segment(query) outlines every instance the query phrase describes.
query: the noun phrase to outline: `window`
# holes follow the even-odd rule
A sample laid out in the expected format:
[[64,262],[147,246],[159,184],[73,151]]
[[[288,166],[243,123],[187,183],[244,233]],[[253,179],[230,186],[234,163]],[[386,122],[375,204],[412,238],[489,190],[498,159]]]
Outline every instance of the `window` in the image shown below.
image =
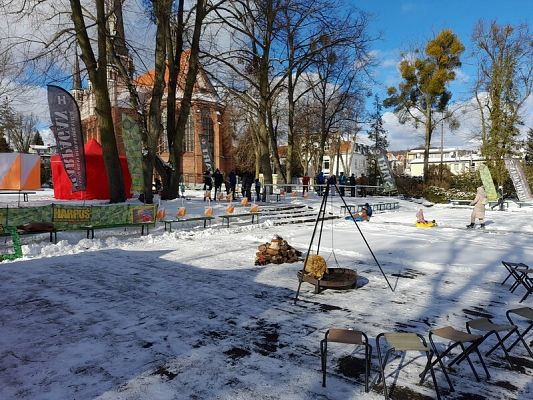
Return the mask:
[[324,160],[324,168],[322,169],[326,169],[329,170],[330,166],[330,164],[329,160]]
[[191,114],[189,114],[187,122],[185,127],[185,131],[183,139],[183,151],[186,152],[194,152],[194,131],[193,120]]

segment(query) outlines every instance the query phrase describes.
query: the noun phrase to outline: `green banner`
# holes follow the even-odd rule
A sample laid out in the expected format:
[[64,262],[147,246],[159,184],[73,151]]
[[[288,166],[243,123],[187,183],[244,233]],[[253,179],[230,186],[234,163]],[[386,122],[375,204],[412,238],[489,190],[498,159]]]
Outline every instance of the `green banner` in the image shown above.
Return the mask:
[[143,183],[142,156],[142,143],[138,125],[131,117],[123,113],[122,116],[122,136],[129,170],[132,181],[131,189],[138,192],[142,192],[144,188]]
[[479,168],[480,177],[482,181],[487,197],[488,201],[493,201],[498,199],[498,194],[497,194],[489,168],[485,164],[481,164]]
[[65,207],[59,206],[53,208],[53,221],[57,223],[62,222],[78,224],[88,224],[91,220],[91,208],[85,207]]
[[157,213],[157,205],[140,205],[118,204],[83,206],[74,206],[53,204],[47,206],[35,207],[13,208],[0,208],[0,225],[5,227],[10,226],[14,227],[33,222],[52,222],[57,229],[64,230],[72,230],[89,225],[96,226],[103,225],[126,224],[137,222],[151,222],[155,223],[155,217]]

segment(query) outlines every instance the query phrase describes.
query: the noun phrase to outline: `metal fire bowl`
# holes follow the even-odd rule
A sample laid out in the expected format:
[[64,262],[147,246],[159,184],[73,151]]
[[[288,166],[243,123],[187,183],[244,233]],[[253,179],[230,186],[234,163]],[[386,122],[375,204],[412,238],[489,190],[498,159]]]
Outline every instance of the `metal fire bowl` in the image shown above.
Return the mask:
[[356,287],[357,279],[357,272],[353,270],[344,268],[328,268],[328,273],[324,275],[322,279],[317,279],[298,270],[298,278],[302,281],[307,282],[323,289],[350,289]]

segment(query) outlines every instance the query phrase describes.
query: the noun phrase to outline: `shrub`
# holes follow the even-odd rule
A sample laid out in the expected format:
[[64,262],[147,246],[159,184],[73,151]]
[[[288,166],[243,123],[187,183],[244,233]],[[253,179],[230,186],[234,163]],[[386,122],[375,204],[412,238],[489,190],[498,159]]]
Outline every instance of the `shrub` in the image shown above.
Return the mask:
[[476,192],[477,187],[482,186],[482,182],[478,171],[474,171],[472,172],[468,172],[458,175],[452,176],[450,184],[450,188],[455,189],[459,191],[466,192]]
[[465,191],[458,189],[452,188],[448,190],[446,194],[447,198],[447,200],[455,199],[460,200],[470,200],[474,198],[476,193],[477,188],[472,191]]
[[434,203],[443,203],[447,202],[448,199],[446,190],[440,187],[436,186],[429,186],[424,189],[423,193],[423,197],[427,200]]
[[418,198],[423,195],[423,184],[420,178],[416,177],[402,176],[396,176],[395,178],[397,189],[399,194],[402,194],[409,197],[413,197]]

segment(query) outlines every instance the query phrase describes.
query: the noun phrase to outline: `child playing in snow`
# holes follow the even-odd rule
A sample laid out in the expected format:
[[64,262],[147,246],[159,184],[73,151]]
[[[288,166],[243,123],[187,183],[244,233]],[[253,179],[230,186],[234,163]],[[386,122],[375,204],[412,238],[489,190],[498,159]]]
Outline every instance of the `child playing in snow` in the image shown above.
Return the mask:
[[433,223],[435,226],[435,220],[432,220],[431,222],[425,219],[423,212],[424,211],[420,208],[416,214],[417,222],[418,223],[422,224],[426,224]]
[[423,210],[420,208],[416,214],[417,222],[427,224],[428,222],[424,217]]

